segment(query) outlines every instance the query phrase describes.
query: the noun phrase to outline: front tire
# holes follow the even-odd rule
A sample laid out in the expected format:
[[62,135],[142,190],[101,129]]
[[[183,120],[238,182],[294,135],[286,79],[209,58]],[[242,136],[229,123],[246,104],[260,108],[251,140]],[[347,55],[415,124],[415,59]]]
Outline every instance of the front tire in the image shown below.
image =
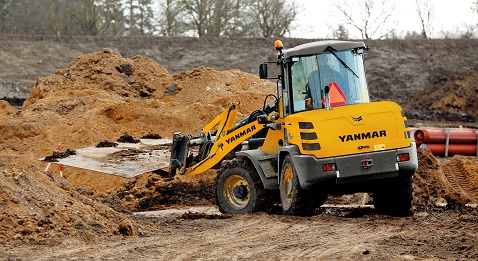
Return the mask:
[[226,161],[219,170],[215,179],[215,195],[216,203],[222,213],[235,214],[244,214],[262,211],[266,212],[271,209],[274,203],[273,198],[268,191],[265,190],[258,174],[254,167],[244,160],[235,159],[230,161]]
[[315,209],[324,203],[328,195],[324,193],[318,193],[311,190],[305,190],[301,188],[296,170],[290,155],[285,157],[280,174],[280,182],[279,186],[281,203],[284,214],[304,216],[311,216],[315,214]]

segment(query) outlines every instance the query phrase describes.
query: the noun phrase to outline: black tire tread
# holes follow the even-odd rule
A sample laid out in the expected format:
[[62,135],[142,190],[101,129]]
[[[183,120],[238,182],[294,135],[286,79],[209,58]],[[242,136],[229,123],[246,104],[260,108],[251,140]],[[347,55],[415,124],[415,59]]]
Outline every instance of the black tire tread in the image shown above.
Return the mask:
[[[253,166],[244,159],[234,159],[232,160],[224,161],[221,166],[214,180],[215,201],[221,213],[238,214],[242,214],[258,212],[268,212],[272,210],[274,205],[277,201],[274,191],[265,190],[261,180],[257,172]],[[219,188],[219,184],[224,182],[227,177],[227,171],[234,169],[244,170],[248,175],[252,181],[253,184],[248,184],[254,186],[256,194],[252,196],[250,203],[243,209],[239,211],[227,209],[227,202],[220,195]]]
[[[301,188],[300,184],[295,168],[292,163],[290,156],[287,156],[284,161],[283,166],[287,164],[292,164],[293,172],[293,177],[292,181],[295,188],[295,196],[292,197],[292,201],[289,208],[283,208],[284,214],[302,216],[311,216],[315,214],[316,208],[320,206],[325,202],[327,198],[327,194],[318,192],[311,190],[305,190]],[[282,182],[282,176],[281,178],[281,184]],[[282,184],[279,185],[282,187]]]

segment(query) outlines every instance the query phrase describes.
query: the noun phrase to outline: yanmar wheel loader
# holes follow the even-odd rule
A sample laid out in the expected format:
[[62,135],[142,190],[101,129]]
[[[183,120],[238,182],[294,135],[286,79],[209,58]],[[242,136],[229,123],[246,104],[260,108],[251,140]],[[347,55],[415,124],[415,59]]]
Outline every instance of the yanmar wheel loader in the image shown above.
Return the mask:
[[268,64],[274,64],[280,67],[280,73],[277,77],[277,95],[267,95],[262,108],[254,111],[242,120],[234,122],[240,102],[230,103],[225,111],[203,129],[200,135],[190,136],[175,132],[172,144],[170,174],[197,174],[213,168],[219,168],[215,181],[215,192],[216,202],[221,212],[238,214],[269,210],[279,202],[285,214],[300,215],[310,215],[323,204],[329,194],[338,195],[360,192],[373,192],[373,201],[377,212],[401,216],[410,215],[412,210],[413,186],[413,175],[418,167],[416,147],[411,138],[402,109],[398,104],[390,101],[370,102],[364,67],[364,54],[368,49],[363,42],[337,41],[322,41],[309,43],[284,50],[281,41],[276,41],[275,47],[278,52],[278,61],[262,63],[259,72],[262,79],[268,78]]
[[[277,84],[277,94],[270,94],[265,97],[263,106],[242,119],[236,121],[236,114],[240,105],[238,101],[229,103],[226,109],[212,121],[197,135],[184,135],[176,132],[167,150],[157,150],[139,155],[127,165],[123,159],[105,161],[105,152],[116,155],[126,148],[133,148],[138,151],[138,145],[121,145],[114,148],[103,148],[99,153],[96,147],[77,150],[78,155],[60,160],[56,163],[129,177],[168,166],[170,171],[163,171],[167,176],[200,174],[210,169],[218,169],[215,181],[215,200],[222,213],[240,214],[271,210],[279,204],[285,214],[298,215],[312,215],[325,201],[328,195],[338,195],[365,192],[372,193],[376,212],[400,216],[412,214],[413,176],[418,167],[416,147],[410,136],[410,131],[401,107],[392,101],[370,102],[364,67],[364,55],[368,49],[363,42],[341,41],[321,41],[308,43],[284,50],[281,41],[276,41],[277,61],[260,64],[259,72],[261,79],[274,79]],[[273,65],[279,71],[275,77],[268,77],[268,65]],[[164,141],[145,142],[146,146],[159,146],[164,148]],[[156,155],[158,160],[150,160]]]

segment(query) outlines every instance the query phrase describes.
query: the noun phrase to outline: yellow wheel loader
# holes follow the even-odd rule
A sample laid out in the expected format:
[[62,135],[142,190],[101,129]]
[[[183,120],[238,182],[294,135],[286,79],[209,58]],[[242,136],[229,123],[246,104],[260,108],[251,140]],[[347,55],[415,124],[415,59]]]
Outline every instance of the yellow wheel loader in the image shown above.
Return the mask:
[[[215,181],[215,198],[220,211],[224,213],[240,214],[271,210],[275,206],[280,205],[285,214],[298,215],[312,215],[317,207],[321,206],[329,195],[339,195],[360,192],[371,192],[377,212],[401,216],[410,215],[412,210],[413,176],[418,166],[416,147],[410,136],[405,117],[400,106],[392,101],[370,102],[364,67],[364,55],[368,49],[363,42],[339,41],[321,41],[308,43],[284,50],[281,41],[276,41],[277,60],[260,64],[259,72],[261,79],[271,79],[277,81],[277,94],[271,94],[265,97],[263,106],[242,119],[235,120],[240,102],[230,102],[226,109],[196,135],[185,135],[175,132],[169,150],[171,157],[165,162],[164,152],[147,153],[147,155],[158,155],[158,160],[147,159],[157,165],[140,164],[124,169],[121,164],[101,163],[92,159],[95,149],[90,149],[78,150],[80,158],[62,159],[57,163],[83,168],[130,177],[148,171],[169,166],[168,176],[200,174],[210,169],[219,169]],[[275,77],[268,77],[268,65],[275,66],[278,72]],[[121,147],[109,148],[110,154],[125,149]],[[146,153],[133,161],[137,163],[146,157]],[[150,147],[154,145],[149,140],[146,144]],[[137,151],[139,145],[134,145]]]
[[274,64],[279,67],[280,73],[277,77],[277,94],[266,97],[263,107],[256,110],[240,121],[235,121],[238,102],[230,103],[225,111],[203,129],[202,133],[196,136],[183,136],[180,132],[173,135],[170,174],[197,174],[213,168],[219,168],[215,182],[216,202],[221,212],[239,214],[270,210],[274,204],[281,204],[284,213],[295,215],[311,215],[326,199],[328,194],[337,195],[360,192],[373,192],[375,208],[379,212],[395,215],[410,215],[412,210],[413,176],[418,166],[416,147],[410,136],[401,107],[390,101],[370,102],[364,67],[364,55],[368,48],[361,42],[337,41],[322,41],[309,43],[285,50],[279,40],[275,42],[279,60],[261,64],[259,72],[262,79],[268,78],[268,64]]

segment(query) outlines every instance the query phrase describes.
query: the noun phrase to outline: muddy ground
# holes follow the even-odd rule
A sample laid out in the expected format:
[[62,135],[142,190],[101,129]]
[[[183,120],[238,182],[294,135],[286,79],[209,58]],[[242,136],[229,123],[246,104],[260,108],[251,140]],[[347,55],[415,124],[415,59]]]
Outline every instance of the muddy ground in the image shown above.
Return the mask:
[[477,240],[478,230],[476,225],[478,212],[431,210],[417,212],[413,217],[397,218],[379,215],[368,209],[353,212],[334,209],[324,209],[319,214],[309,218],[278,215],[255,214],[251,215],[235,216],[226,219],[184,218],[151,218],[141,222],[149,224],[148,229],[152,228],[156,230],[152,236],[95,238],[87,242],[74,238],[59,240],[45,240],[37,243],[19,241],[2,244],[0,249],[4,254],[3,259],[34,256],[40,259],[65,259],[164,260],[216,260],[220,259],[235,260],[394,260],[474,260],[478,259]]
[[[147,38],[140,40],[125,38],[88,38],[2,37],[1,57],[11,65],[3,64],[1,78],[21,89],[15,79],[32,82],[22,107],[13,107],[5,101],[0,101],[0,244],[1,259],[206,259],[362,259],[366,260],[455,259],[478,259],[477,240],[478,158],[470,156],[435,157],[427,150],[419,149],[419,169],[415,175],[413,217],[397,218],[377,214],[370,207],[338,208],[330,204],[371,204],[373,196],[360,194],[328,198],[328,207],[320,208],[314,217],[296,217],[262,213],[238,216],[211,214],[190,214],[152,218],[133,215],[134,212],[194,207],[214,207],[213,186],[214,171],[196,176],[180,176],[167,180],[152,172],[132,179],[65,167],[60,177],[58,166],[54,164],[45,172],[46,163],[37,159],[51,154],[60,143],[60,152],[96,145],[103,141],[115,141],[126,133],[133,137],[171,137],[173,132],[196,134],[232,100],[240,100],[239,118],[262,105],[267,94],[275,92],[275,84],[261,80],[252,73],[267,56],[262,54],[265,49],[272,60],[274,55],[268,39],[205,39]],[[370,89],[373,99],[389,99],[402,103],[412,126],[476,127],[478,85],[477,45],[475,40],[434,40],[430,41],[372,41],[368,67]],[[284,44],[306,41],[289,38]],[[199,43],[202,48],[190,49],[190,45]]]

